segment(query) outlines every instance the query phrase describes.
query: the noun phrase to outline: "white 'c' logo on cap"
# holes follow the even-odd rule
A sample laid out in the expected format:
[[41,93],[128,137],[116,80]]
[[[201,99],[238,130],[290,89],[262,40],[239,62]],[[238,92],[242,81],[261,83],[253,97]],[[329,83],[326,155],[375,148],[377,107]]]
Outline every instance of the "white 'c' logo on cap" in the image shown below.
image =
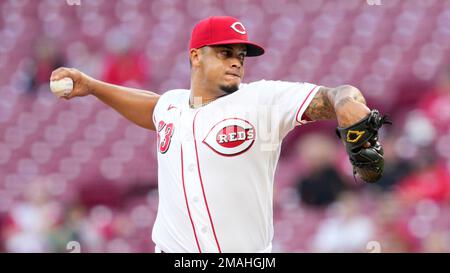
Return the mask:
[[231,28],[238,33],[243,35],[247,33],[246,32],[244,25],[240,22],[236,22],[231,25]]

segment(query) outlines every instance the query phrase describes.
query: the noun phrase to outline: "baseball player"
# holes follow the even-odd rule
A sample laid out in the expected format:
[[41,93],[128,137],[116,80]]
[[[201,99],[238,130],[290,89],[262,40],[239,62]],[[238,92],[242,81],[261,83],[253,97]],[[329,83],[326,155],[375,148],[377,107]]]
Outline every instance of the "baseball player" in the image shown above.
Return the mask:
[[[190,89],[177,89],[168,91],[161,95],[152,92],[112,85],[92,78],[75,69],[69,68],[58,68],[51,74],[51,81],[69,77],[74,81],[74,90],[65,99],[93,95],[139,126],[155,131],[157,136],[159,206],[151,237],[156,245],[155,252],[271,252],[273,233],[273,190],[274,176],[283,137],[296,126],[315,120],[336,119],[339,126],[337,131],[348,148],[350,158],[359,176],[369,182],[375,181],[382,173],[382,150],[375,133],[384,121],[375,110],[371,111],[366,105],[365,99],[357,88],[347,85],[331,88],[303,82],[291,82],[264,80],[242,84],[245,58],[263,55],[264,50],[261,46],[249,41],[246,28],[242,22],[232,17],[208,17],[197,23],[192,32],[189,49],[191,72]],[[375,179],[365,177],[361,169],[371,166],[370,173]]]

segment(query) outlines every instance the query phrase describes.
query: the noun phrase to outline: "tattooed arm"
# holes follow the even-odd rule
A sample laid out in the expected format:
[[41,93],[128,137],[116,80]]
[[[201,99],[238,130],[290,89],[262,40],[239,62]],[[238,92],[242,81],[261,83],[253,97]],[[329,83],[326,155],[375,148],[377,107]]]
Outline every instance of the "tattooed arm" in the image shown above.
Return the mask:
[[320,88],[304,113],[312,120],[337,119],[338,123],[340,127],[347,127],[366,117],[371,110],[366,106],[366,102],[360,91],[355,87],[348,85],[343,85],[335,88],[329,88],[321,86]]

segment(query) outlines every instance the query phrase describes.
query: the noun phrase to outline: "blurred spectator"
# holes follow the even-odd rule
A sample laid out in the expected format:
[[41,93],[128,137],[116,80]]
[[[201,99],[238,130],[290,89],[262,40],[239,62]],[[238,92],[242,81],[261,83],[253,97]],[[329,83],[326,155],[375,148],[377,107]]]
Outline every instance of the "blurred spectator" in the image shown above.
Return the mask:
[[6,231],[6,250],[9,252],[47,252],[49,248],[47,237],[53,226],[58,221],[62,208],[61,203],[51,202],[49,201],[47,192],[44,184],[34,180],[27,188],[26,199],[22,202],[18,203],[10,212],[9,217],[10,221]]
[[83,239],[85,239],[81,237],[80,231],[82,230],[81,226],[84,221],[85,215],[86,214],[84,206],[80,204],[75,204],[70,203],[70,205],[66,206],[61,217],[60,221],[49,230],[48,239],[49,245],[47,251],[54,252],[59,252],[59,253],[68,251],[67,247],[69,242],[74,241],[84,243]]
[[96,52],[93,52],[91,48],[83,41],[77,41],[72,43],[68,46],[66,50],[67,62],[70,67],[75,67],[80,70],[94,78],[101,78],[102,63],[103,64],[102,60],[101,55]]
[[430,253],[442,253],[449,252],[450,244],[450,236],[448,230],[444,231],[437,231],[433,232],[428,236],[425,239],[423,243],[423,252]]
[[[140,199],[129,198],[129,202],[137,202],[130,210],[98,204],[88,208],[82,199],[81,203],[74,201],[58,202],[50,200],[45,184],[36,180],[27,190],[26,199],[15,204],[13,208],[0,224],[1,241],[5,243],[4,250],[8,252],[70,252],[70,242],[74,242],[79,245],[81,252],[128,252],[137,251],[137,246],[139,245],[139,251],[149,251],[153,247],[147,230],[153,223],[154,215]],[[142,234],[140,229],[145,230],[145,237],[141,238]],[[139,244],[131,244],[139,237]],[[151,202],[157,203],[152,197]],[[141,246],[143,241],[145,247]]]
[[379,242],[381,247],[381,252],[410,252],[416,249],[417,241],[411,234],[408,229],[408,220],[411,215],[406,202],[397,198],[394,193],[388,192],[372,195],[375,201],[375,205],[372,209],[371,215],[376,229],[373,239]]
[[297,188],[302,202],[309,205],[316,206],[327,206],[336,200],[338,196],[346,187],[344,182],[334,166],[336,158],[337,148],[336,143],[331,140],[330,137],[320,134],[311,134],[301,139],[298,149],[298,154],[304,163],[305,167],[297,181]]
[[29,79],[28,77],[27,92],[29,94],[36,94],[40,88],[41,85],[48,85],[49,79],[52,71],[57,68],[66,65],[65,59],[53,42],[52,40],[44,37],[37,40],[36,45],[34,49],[34,56],[32,60],[27,69],[28,69]]
[[312,239],[312,250],[319,252],[365,252],[367,243],[373,239],[375,228],[374,224],[371,219],[360,211],[360,204],[357,196],[351,193],[341,194],[339,202],[330,207],[329,214],[330,216],[323,220],[319,226],[316,233]]
[[437,162],[435,157],[431,156],[429,152],[423,152],[416,165],[413,172],[410,173],[400,181],[397,190],[399,199],[400,197],[412,203],[424,198],[429,198],[439,202],[448,202],[450,199],[450,173],[447,167],[441,162]]
[[148,83],[149,67],[148,60],[143,52],[139,52],[132,47],[130,38],[118,29],[117,30],[113,30],[106,36],[106,45],[110,52],[106,57],[104,65],[103,80],[112,84],[125,85],[133,87],[145,87]]
[[419,102],[418,108],[422,110],[429,119],[435,126],[435,128],[441,132],[450,127],[450,65],[446,69],[441,72],[439,76],[435,85],[428,90],[424,90],[423,96]]

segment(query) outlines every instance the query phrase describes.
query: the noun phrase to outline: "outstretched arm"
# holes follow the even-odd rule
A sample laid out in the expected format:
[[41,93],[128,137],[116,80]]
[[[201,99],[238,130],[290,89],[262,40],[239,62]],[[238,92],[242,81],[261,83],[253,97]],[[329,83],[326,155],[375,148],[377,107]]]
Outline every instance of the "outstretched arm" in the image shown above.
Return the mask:
[[340,127],[347,127],[363,119],[370,113],[370,109],[366,106],[366,102],[360,91],[356,88],[350,85],[344,85],[334,88],[329,88],[321,86],[319,90],[314,97],[305,112],[308,118],[312,120],[337,119],[338,123]]
[[123,116],[134,123],[144,128],[151,130],[155,130],[152,117],[154,108],[159,98],[158,94],[152,92],[110,84],[94,79],[75,69],[71,68],[58,68],[52,72],[50,80],[58,80],[67,77],[71,78],[74,83],[74,88],[71,94],[63,98],[67,99],[89,95],[93,95],[106,104],[113,108]]

